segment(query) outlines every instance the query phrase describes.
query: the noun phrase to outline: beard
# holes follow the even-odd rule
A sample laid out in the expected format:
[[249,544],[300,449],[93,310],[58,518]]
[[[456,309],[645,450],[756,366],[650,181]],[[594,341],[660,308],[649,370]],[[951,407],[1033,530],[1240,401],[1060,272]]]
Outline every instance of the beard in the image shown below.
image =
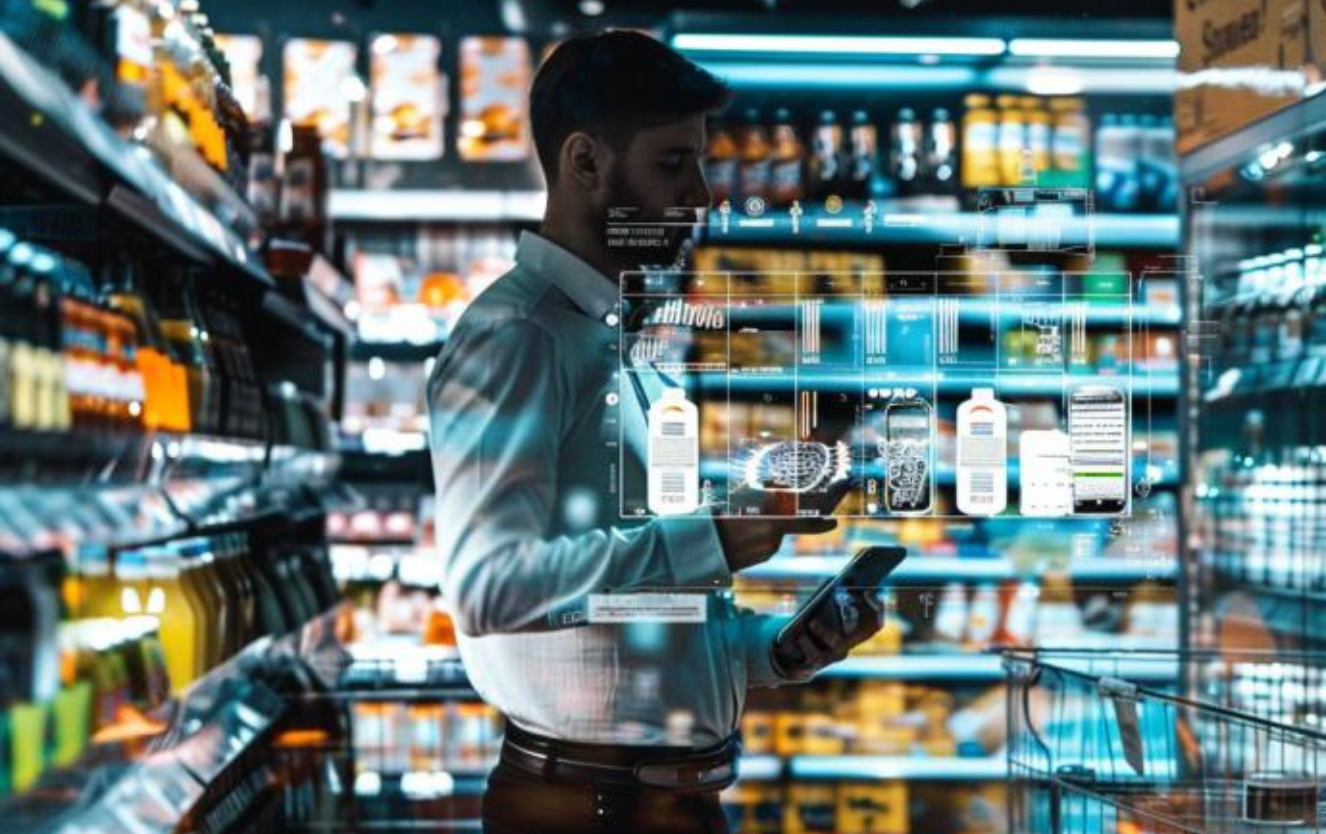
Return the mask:
[[[630,270],[654,269],[668,271],[682,271],[686,269],[689,257],[698,236],[700,222],[690,225],[662,225],[661,245],[640,250],[636,252],[626,251],[622,253],[623,269]],[[608,196],[601,214],[606,218],[609,209],[624,207],[637,207],[641,211],[633,220],[637,223],[670,223],[675,221],[657,212],[647,212],[643,208],[647,203],[640,194],[626,179],[621,169],[612,170],[608,183]],[[697,220],[704,214],[697,211]]]

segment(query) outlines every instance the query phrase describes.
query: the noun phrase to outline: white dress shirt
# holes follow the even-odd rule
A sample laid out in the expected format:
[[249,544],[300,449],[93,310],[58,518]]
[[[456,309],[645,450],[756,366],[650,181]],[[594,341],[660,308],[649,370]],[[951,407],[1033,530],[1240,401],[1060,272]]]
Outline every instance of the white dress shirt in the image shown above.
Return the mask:
[[[458,626],[459,647],[472,683],[485,699],[526,730],[557,738],[594,743],[710,746],[729,736],[737,726],[747,686],[782,684],[769,662],[769,645],[782,621],[737,609],[731,600],[731,579],[711,517],[704,515],[637,522],[619,517],[618,466],[639,466],[644,426],[629,386],[618,386],[617,284],[580,259],[538,235],[525,232],[518,245],[515,267],[475,300],[460,319],[437,361],[428,385],[439,555],[443,562],[443,597]],[[591,594],[644,588],[697,589],[706,595],[706,622],[569,625]],[[619,430],[629,441],[618,449]]]

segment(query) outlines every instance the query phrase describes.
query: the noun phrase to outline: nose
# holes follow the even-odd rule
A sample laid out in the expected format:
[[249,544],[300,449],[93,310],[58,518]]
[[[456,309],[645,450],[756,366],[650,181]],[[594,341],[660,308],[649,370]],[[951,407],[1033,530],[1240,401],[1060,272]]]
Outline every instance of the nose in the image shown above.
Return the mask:
[[708,209],[712,204],[712,194],[705,178],[702,165],[697,162],[692,168],[685,194],[686,201],[684,205]]

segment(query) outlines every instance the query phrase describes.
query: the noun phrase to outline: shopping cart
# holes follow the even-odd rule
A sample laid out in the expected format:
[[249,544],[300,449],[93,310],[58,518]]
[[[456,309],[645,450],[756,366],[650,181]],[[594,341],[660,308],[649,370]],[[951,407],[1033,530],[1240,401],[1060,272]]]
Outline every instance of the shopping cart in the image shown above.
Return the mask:
[[1319,832],[1326,826],[1321,807],[1326,759],[1326,656],[1288,653],[1110,653],[1016,650],[1004,654],[1008,678],[1010,834],[1225,834],[1253,832]]

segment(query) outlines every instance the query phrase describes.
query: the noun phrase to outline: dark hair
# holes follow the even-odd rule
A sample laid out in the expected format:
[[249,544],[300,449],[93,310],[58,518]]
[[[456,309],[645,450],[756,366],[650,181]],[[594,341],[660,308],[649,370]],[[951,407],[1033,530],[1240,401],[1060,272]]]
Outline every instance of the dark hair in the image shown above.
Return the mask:
[[732,93],[724,82],[662,43],[642,33],[624,30],[609,30],[602,33],[568,39],[557,47],[538,70],[531,89],[531,127],[538,156],[549,184],[556,180],[558,156],[567,137],[577,131],[603,138],[615,149],[623,149],[638,130],[669,123],[691,115],[719,111],[730,102]]

